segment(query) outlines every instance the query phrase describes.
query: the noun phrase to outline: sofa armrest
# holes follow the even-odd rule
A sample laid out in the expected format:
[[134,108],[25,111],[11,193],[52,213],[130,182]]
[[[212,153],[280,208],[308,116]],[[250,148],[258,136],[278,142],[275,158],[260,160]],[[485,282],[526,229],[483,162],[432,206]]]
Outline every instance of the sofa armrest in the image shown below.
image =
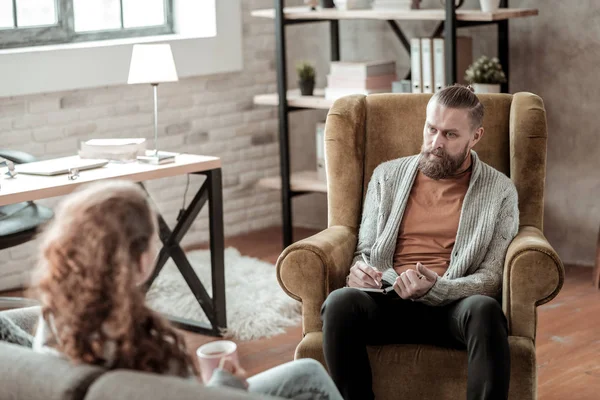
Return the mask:
[[0,312],[0,314],[8,318],[14,322],[18,326],[22,329],[31,334],[34,335],[37,324],[41,315],[41,306],[32,306],[34,307],[29,307],[13,309]]
[[315,331],[321,331],[320,308],[329,293],[345,285],[345,278],[349,272],[357,242],[356,232],[351,228],[343,226],[333,226],[321,232],[291,245],[284,250],[277,261],[277,276],[282,289],[291,297],[302,302],[303,330],[304,334]]
[[562,288],[564,280],[564,267],[557,254],[539,229],[529,226],[522,226],[509,247],[507,252],[504,269],[503,290],[503,309],[508,321],[510,335],[527,337],[535,341],[537,317],[536,307],[552,300]]

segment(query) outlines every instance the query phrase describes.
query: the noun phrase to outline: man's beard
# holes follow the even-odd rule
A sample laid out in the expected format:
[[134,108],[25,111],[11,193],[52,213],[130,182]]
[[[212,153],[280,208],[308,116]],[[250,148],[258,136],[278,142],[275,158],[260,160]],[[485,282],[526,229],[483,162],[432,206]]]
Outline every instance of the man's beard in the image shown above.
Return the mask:
[[[461,153],[454,157],[450,156],[446,151],[440,148],[431,151],[425,149],[424,145],[423,145],[419,159],[418,168],[423,174],[430,178],[435,180],[444,179],[455,174],[459,170],[467,156],[468,148],[468,144]],[[438,156],[432,159],[430,157],[431,154]]]

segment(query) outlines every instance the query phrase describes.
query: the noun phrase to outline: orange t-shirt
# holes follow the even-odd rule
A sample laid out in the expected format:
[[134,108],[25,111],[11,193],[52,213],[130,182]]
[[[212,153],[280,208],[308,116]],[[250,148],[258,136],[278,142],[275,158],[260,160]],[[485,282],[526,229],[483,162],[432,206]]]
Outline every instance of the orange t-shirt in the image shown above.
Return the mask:
[[410,268],[415,269],[418,261],[441,276],[448,270],[451,253],[454,245],[459,223],[462,206],[469,184],[471,176],[470,166],[466,171],[446,179],[435,180],[428,177],[419,171],[416,177],[408,199],[398,234],[394,259],[394,268],[399,275]]

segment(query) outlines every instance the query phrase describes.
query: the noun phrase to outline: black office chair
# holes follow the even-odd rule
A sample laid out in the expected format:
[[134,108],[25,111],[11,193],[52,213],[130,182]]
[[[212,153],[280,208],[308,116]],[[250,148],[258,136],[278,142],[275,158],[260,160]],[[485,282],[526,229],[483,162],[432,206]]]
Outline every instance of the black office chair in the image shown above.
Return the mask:
[[[0,250],[7,249],[27,242],[35,238],[39,228],[53,217],[53,211],[49,208],[39,205],[32,201],[28,201],[9,205],[0,206]],[[21,164],[36,161],[35,157],[27,153],[19,151],[4,149],[0,149],[0,157],[10,161],[16,164]],[[16,297],[0,297],[0,308],[12,308],[34,305],[38,303],[28,299]],[[17,175],[14,179],[18,179]],[[0,186],[0,194],[2,189]]]

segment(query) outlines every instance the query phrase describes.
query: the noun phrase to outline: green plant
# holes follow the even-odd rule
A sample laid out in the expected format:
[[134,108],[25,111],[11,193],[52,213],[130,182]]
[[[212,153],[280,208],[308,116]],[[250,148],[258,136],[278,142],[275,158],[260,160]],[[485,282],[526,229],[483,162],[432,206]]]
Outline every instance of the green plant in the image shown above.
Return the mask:
[[482,56],[469,66],[465,74],[465,79],[471,83],[488,84],[498,84],[506,82],[506,77],[497,57],[491,58],[491,59],[485,56]]
[[304,81],[314,81],[315,79],[315,69],[310,63],[306,62],[301,62],[297,64],[296,69],[298,76],[299,80]]

